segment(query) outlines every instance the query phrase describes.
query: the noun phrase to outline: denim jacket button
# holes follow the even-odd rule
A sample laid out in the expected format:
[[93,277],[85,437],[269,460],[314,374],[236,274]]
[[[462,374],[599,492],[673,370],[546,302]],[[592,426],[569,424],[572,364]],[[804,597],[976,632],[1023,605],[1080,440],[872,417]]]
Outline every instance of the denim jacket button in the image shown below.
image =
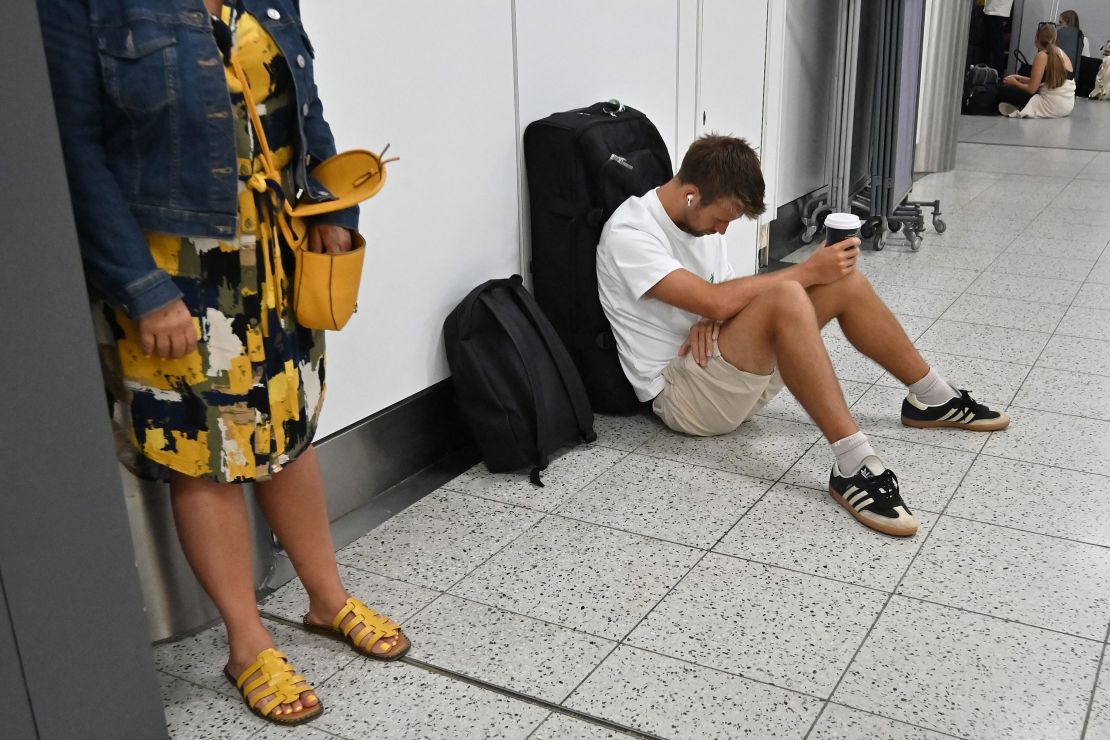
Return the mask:
[[299,67],[303,69],[306,65],[305,59],[303,55],[298,54],[296,58],[296,62]]
[[308,103],[305,103],[302,107],[302,111],[304,116],[307,117],[309,114],[310,107]]
[[273,8],[269,8],[267,12],[268,17],[272,20],[278,20],[282,17],[279,11]]

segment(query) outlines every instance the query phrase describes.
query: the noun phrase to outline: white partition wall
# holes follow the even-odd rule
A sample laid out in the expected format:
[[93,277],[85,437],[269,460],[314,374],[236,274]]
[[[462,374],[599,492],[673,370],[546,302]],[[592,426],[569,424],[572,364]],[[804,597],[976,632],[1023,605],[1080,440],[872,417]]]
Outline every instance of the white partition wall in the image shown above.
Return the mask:
[[313,39],[321,96],[339,148],[381,147],[388,142],[400,161],[391,166],[384,191],[363,206],[362,229],[369,243],[357,314],[342,332],[328,334],[328,398],[320,432],[326,435],[360,420],[449,376],[442,345],[442,322],[468,289],[486,279],[519,271],[518,195],[511,6],[504,0],[433,3],[400,3],[381,0],[331,0],[303,4],[307,29]]
[[[393,3],[382,0],[333,0],[302,4],[307,29],[314,42],[320,94],[340,148],[378,148],[389,142],[401,161],[391,167],[385,190],[364,206],[362,224],[369,248],[357,315],[343,332],[329,334],[328,397],[320,434],[331,434],[448,377],[442,345],[442,321],[467,291],[485,279],[527,272],[527,226],[520,205],[527,203],[519,144],[526,123],[558,111],[616,98],[645,112],[655,123],[676,160],[704,129],[742,135],[758,146],[762,139],[765,32],[768,0],[563,0],[555,4],[530,0],[473,0],[466,2]],[[729,228],[730,253],[739,274],[754,273],[757,225],[746,220]]]
[[[765,83],[765,46],[767,26],[767,0],[701,0],[697,52],[695,131],[698,136],[710,133],[732,135],[745,139],[760,153],[763,131],[763,94]],[[739,275],[751,274],[757,269],[759,221],[743,219],[730,225],[726,236],[730,261]]]

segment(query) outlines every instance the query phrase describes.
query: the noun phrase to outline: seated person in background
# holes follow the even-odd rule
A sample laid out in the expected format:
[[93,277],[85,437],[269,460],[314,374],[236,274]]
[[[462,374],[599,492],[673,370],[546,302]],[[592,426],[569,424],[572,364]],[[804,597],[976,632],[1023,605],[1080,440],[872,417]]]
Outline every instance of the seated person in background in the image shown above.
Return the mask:
[[1081,48],[1079,51],[1081,56],[1090,56],[1090,47],[1089,40],[1080,28],[1079,17],[1076,11],[1072,10],[1065,10],[1060,13],[1057,24],[1059,28],[1065,26],[1073,28],[1077,31],[1081,39]]
[[1036,45],[1039,50],[1032,63],[1032,69],[1029,77],[1014,74],[1005,76],[999,98],[998,110],[1003,116],[1024,118],[1059,118],[1068,116],[1074,107],[1075,93],[1074,70],[1070,59],[1055,44],[1057,34],[1055,26],[1043,25],[1037,32]]
[[835,318],[851,343],[910,388],[901,410],[903,424],[916,427],[947,427],[984,431],[1004,429],[1010,417],[990,409],[949,384],[923,360],[897,320],[856,267],[860,241],[854,238],[820,248],[804,263],[770,274],[736,278],[728,261],[724,235],[731,221],[764,213],[764,183],[757,154],[742,139],[706,135],[687,151],[677,175],[665,185],[622,204],[604,226],[596,258],[600,299],[615,334],[622,367],[641,401],[653,401],[653,410],[671,430],[700,437],[730,433],[769,402],[785,383],[823,433],[835,456],[829,484],[831,496],[865,526],[890,535],[909,536],[917,532],[918,521],[900,496],[897,478],[880,460],[850,414],[821,335],[821,327]]

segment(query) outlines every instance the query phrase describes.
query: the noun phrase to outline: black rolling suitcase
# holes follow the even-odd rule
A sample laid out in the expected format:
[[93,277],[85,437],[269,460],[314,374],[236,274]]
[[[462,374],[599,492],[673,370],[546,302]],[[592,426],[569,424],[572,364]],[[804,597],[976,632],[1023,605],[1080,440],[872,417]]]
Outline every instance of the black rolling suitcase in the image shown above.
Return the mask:
[[640,196],[672,178],[671,159],[659,132],[643,113],[613,101],[552,115],[529,124],[524,134],[524,150],[530,196],[532,272],[535,297],[571,354],[595,411],[605,413],[630,413],[640,405],[619,364],[614,338],[598,298],[595,257],[602,228],[615,209],[631,196]]

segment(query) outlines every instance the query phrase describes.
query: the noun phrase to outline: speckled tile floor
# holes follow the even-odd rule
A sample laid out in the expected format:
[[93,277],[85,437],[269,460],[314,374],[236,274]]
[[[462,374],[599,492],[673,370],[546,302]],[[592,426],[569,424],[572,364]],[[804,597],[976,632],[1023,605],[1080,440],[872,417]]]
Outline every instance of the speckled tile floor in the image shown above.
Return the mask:
[[855,353],[836,327],[826,329],[830,351],[852,410],[901,479],[907,501],[920,512],[922,531],[909,541],[885,538],[859,526],[823,493],[830,455],[803,411],[787,393],[733,435],[713,440],[679,438],[648,417],[598,418],[598,443],[568,452],[552,465],[542,490],[522,478],[472,469],[339,552],[345,578],[367,601],[404,621],[415,646],[403,663],[380,666],[293,626],[304,608],[304,592],[295,581],[277,592],[263,606],[283,647],[313,681],[328,709],[318,721],[296,731],[272,727],[245,712],[219,673],[225,645],[221,627],[156,649],[168,724],[174,738],[513,738],[539,740],[641,736],[668,738],[1034,738],[1107,740],[1110,736],[1110,223],[1110,154],[961,143],[958,170],[920,180],[916,196],[942,199],[950,226],[943,237],[929,232],[919,253],[894,240],[883,252],[866,252],[861,264],[933,364],[951,380],[1010,410],[1012,429],[988,435],[910,430],[896,423],[902,392],[892,378]]

